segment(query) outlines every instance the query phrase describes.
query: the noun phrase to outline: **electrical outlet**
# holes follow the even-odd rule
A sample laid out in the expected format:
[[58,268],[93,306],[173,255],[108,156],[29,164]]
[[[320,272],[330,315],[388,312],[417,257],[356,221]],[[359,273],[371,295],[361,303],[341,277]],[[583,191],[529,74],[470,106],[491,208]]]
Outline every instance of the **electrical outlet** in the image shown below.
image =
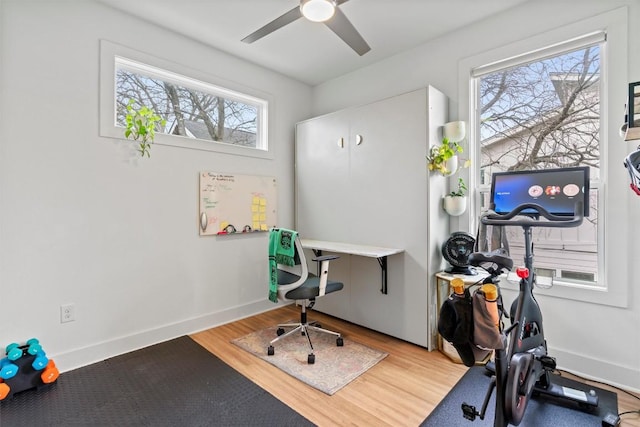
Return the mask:
[[68,304],[64,305],[60,305],[60,322],[63,323],[75,321],[75,305],[73,304]]

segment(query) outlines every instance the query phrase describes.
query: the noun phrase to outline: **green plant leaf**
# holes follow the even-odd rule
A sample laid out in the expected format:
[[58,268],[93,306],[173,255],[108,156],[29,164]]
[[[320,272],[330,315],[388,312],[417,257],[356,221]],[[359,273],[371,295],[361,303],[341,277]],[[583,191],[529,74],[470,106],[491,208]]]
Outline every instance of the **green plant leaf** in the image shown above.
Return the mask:
[[150,157],[150,148],[155,136],[155,128],[158,123],[163,127],[166,125],[166,120],[157,114],[151,109],[143,105],[137,109],[135,107],[135,100],[130,99],[126,108],[128,113],[125,118],[126,126],[124,133],[125,137],[134,140],[140,140],[138,150],[143,157],[146,156]]

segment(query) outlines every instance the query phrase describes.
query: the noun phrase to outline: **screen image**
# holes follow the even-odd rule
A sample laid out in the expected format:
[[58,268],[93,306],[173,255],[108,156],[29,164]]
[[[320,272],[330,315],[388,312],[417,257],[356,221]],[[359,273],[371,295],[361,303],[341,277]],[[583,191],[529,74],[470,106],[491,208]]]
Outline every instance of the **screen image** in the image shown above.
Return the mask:
[[[491,201],[493,210],[499,214],[507,214],[520,205],[528,203],[536,204],[541,206],[553,215],[568,216],[573,216],[576,202],[584,201],[584,209],[583,213],[586,218],[589,214],[589,206],[588,199],[585,195],[589,195],[589,167],[583,167],[568,168],[494,173],[492,178]],[[534,209],[526,209],[522,214],[536,214]]]

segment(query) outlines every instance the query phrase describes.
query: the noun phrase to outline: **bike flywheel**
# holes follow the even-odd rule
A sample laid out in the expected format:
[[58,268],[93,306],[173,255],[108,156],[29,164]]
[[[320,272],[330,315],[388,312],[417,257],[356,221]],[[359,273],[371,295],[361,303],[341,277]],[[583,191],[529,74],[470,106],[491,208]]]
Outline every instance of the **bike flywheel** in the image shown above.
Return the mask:
[[529,378],[531,371],[531,366],[533,355],[526,353],[515,353],[510,362],[505,391],[505,410],[509,423],[517,427],[522,420],[532,392],[535,381],[531,382]]

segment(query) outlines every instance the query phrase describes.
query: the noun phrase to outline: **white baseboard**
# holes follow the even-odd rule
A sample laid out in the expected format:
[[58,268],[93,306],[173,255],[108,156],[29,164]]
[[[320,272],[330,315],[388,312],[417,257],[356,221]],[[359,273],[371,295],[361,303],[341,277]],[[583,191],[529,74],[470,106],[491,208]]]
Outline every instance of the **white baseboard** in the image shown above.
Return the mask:
[[287,304],[280,303],[276,305],[269,301],[261,300],[239,306],[233,307],[206,315],[159,327],[155,329],[139,332],[134,334],[105,341],[81,348],[74,349],[67,352],[52,355],[60,372],[64,372],[104,360],[122,354],[185,335],[208,329],[280,307]]
[[592,358],[551,347],[549,347],[549,354],[555,358],[558,364],[558,368],[588,379],[601,382],[633,392],[640,392],[640,369],[612,364],[602,360]]
[[[280,303],[276,305],[269,301],[259,300],[240,306],[234,307],[161,327],[71,350],[67,352],[51,355],[60,371],[65,372],[122,354],[185,335],[204,330],[278,308],[286,304]],[[634,392],[640,392],[640,371],[634,368],[611,364],[607,362],[551,347],[548,353],[557,359],[559,368],[589,379],[602,382]]]

